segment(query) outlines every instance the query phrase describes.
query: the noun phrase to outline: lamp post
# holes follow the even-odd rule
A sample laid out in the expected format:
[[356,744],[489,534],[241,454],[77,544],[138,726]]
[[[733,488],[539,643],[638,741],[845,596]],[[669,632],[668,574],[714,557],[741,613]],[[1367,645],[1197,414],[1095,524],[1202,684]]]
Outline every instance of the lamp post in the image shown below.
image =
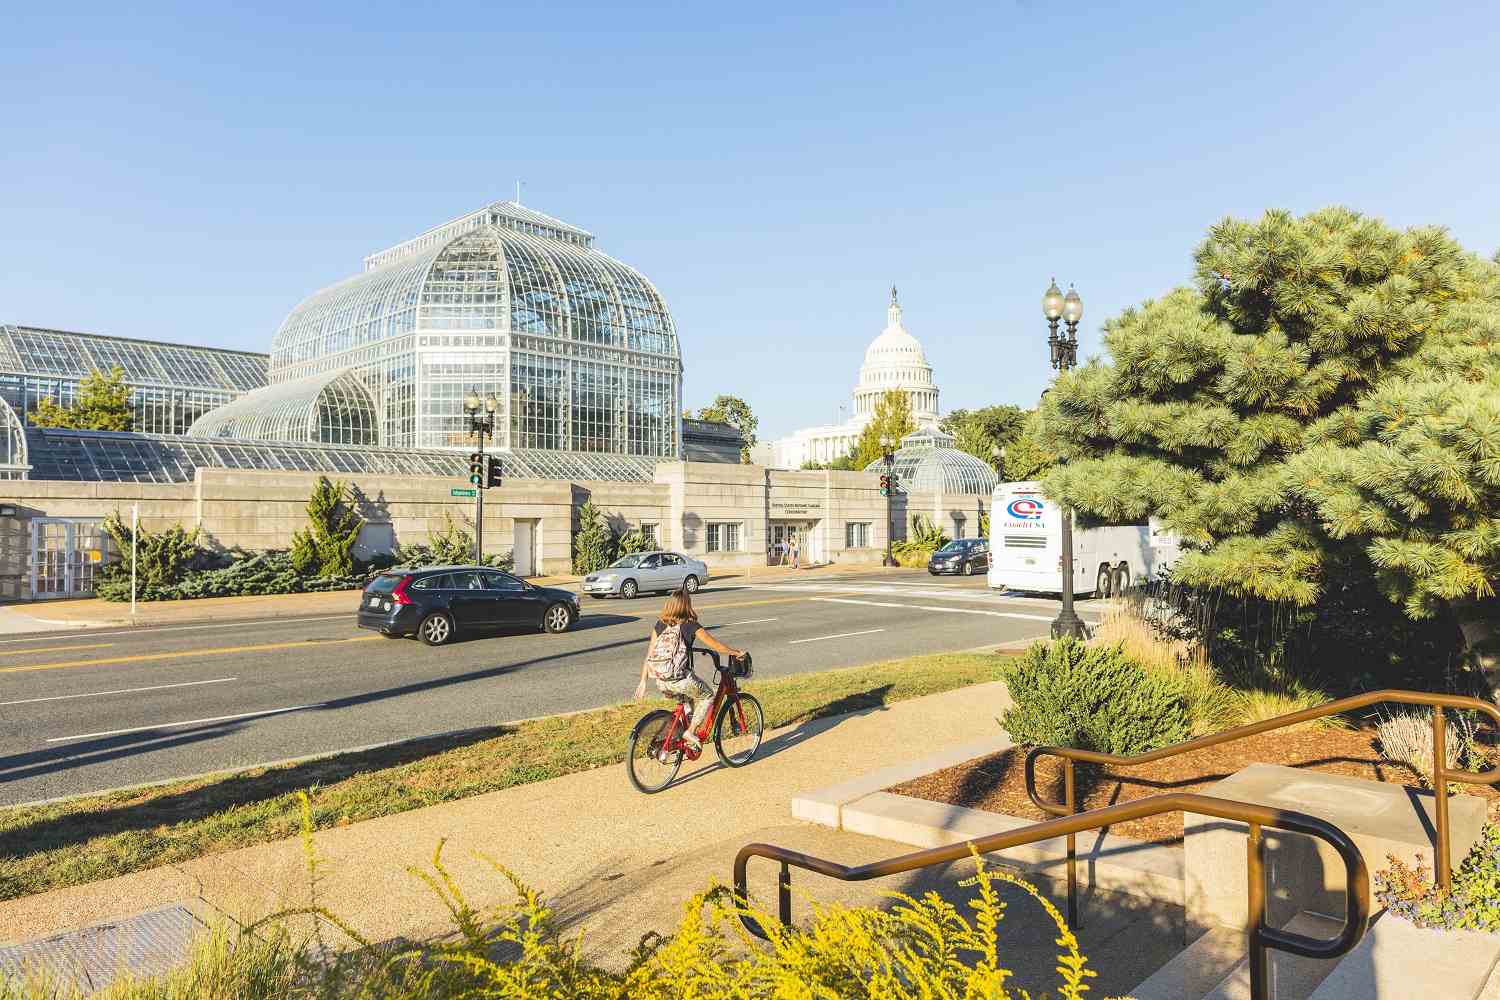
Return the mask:
[[464,412],[468,416],[470,432],[476,436],[480,470],[484,481],[476,484],[475,495],[476,508],[475,523],[475,565],[483,565],[483,498],[488,479],[488,469],[485,453],[485,440],[493,434],[498,401],[492,391],[482,401],[476,389],[472,388],[463,401]]
[[892,554],[893,531],[892,510],[892,495],[895,490],[895,481],[893,475],[894,443],[889,436],[883,436],[880,441],[883,457],[887,485],[885,518],[887,523],[885,555],[881,564],[885,567],[894,567],[896,563]]
[[[1077,363],[1077,327],[1082,315],[1082,299],[1071,285],[1066,297],[1058,288],[1054,277],[1043,298],[1043,313],[1049,324],[1048,341],[1052,367],[1061,373],[1071,370]],[[1061,569],[1062,581],[1061,594],[1062,606],[1059,615],[1051,624],[1052,638],[1084,638],[1086,631],[1074,608],[1074,573],[1072,531],[1072,511],[1065,505],[1061,505]],[[1058,329],[1059,319],[1065,322],[1066,332],[1060,335]]]

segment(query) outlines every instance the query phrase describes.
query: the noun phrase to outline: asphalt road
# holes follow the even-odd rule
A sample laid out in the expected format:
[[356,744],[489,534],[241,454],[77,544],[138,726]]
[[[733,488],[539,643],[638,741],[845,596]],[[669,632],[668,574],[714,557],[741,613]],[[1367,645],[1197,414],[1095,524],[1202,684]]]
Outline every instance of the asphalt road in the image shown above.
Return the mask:
[[[439,649],[358,630],[352,607],[348,615],[56,633],[0,640],[0,805],[9,805],[282,760],[628,701],[661,598],[644,597],[633,602],[584,600],[581,622],[567,634],[515,633],[465,639]],[[754,651],[758,679],[856,665],[893,657],[961,649],[1045,635],[1057,601],[990,593],[981,578],[932,578],[918,574],[709,586],[695,600],[702,621],[730,645]],[[1096,618],[1087,601],[1079,603],[1083,618]]]

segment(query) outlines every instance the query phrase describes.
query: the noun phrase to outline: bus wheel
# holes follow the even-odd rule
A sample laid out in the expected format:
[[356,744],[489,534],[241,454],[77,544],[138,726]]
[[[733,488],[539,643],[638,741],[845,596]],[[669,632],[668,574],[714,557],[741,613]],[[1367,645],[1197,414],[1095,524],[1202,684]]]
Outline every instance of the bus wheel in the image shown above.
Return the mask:
[[1127,562],[1122,561],[1115,570],[1112,586],[1114,595],[1124,595],[1130,586],[1131,580],[1130,570]]
[[1095,596],[1102,599],[1112,596],[1111,585],[1113,575],[1109,566],[1106,564],[1100,566],[1096,582],[1096,587]]

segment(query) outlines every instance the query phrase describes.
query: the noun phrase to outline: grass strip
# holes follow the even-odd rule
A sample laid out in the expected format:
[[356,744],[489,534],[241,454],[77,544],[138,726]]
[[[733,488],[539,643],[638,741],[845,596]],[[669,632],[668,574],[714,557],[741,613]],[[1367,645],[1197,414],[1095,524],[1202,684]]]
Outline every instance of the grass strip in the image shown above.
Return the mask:
[[[86,883],[297,835],[302,826],[296,792],[310,790],[316,829],[336,827],[621,762],[631,727],[649,706],[634,703],[297,763],[202,777],[171,784],[0,811],[0,900]],[[748,689],[762,701],[769,729],[862,710],[998,679],[1002,658],[991,654],[950,652],[750,683]]]

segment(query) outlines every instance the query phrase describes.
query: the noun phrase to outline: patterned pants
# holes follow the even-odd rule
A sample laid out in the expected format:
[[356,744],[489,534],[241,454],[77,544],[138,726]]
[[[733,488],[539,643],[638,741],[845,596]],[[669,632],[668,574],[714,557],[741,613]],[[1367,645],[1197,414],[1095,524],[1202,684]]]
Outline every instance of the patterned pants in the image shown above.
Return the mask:
[[695,733],[703,722],[711,706],[714,690],[695,674],[691,672],[682,679],[671,682],[657,681],[657,686],[662,693],[672,697],[684,704],[691,714],[690,731]]

